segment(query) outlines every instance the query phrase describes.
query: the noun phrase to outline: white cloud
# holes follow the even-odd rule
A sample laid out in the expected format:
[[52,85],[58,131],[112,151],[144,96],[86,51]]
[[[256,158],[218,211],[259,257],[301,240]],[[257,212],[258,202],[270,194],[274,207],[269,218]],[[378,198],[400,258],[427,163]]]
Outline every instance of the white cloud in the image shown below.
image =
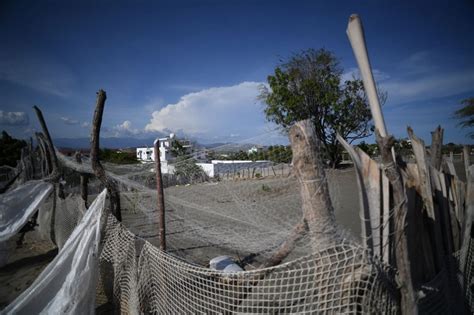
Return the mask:
[[80,122],[77,120],[67,117],[60,117],[60,118],[65,124],[70,125],[78,125]]
[[81,125],[82,126],[80,127],[87,128],[91,125],[90,124],[89,122],[83,122]]
[[405,59],[400,62],[399,67],[402,72],[406,75],[417,75],[426,74],[437,70],[440,67],[433,62],[436,58],[435,54],[430,51],[426,50],[424,51],[419,51],[412,54]]
[[126,120],[121,124],[119,124],[113,127],[109,131],[112,135],[113,137],[132,136],[136,136],[143,132],[141,132],[141,131],[132,127],[132,125],[131,121],[127,120]]
[[8,112],[0,110],[0,125],[20,126],[24,126],[29,124],[29,118],[26,112]]
[[381,84],[380,85],[383,90],[388,92],[388,104],[397,104],[414,101],[425,100],[444,97],[460,94],[474,90],[474,69],[468,69],[462,71],[445,73],[437,72],[411,79],[402,79],[390,80]]
[[258,82],[243,82],[234,86],[220,87],[215,87],[184,95],[180,99],[177,103],[168,105],[163,108],[152,113],[152,118],[145,128],[148,131],[181,131],[191,136],[203,139],[223,138],[238,134],[242,137],[247,137],[262,133],[268,127],[263,112],[263,107],[257,100],[259,89],[262,83]]

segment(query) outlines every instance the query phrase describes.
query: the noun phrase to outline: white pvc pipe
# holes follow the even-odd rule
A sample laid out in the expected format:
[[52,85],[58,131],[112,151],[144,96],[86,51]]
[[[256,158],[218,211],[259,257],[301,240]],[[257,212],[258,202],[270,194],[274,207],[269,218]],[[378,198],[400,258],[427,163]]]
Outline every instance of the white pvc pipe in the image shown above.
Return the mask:
[[376,87],[368,55],[362,23],[358,15],[356,14],[352,14],[349,19],[348,26],[346,32],[348,36],[359,67],[363,82],[370,106],[375,126],[383,137],[387,136],[387,132],[382,111],[379,101]]

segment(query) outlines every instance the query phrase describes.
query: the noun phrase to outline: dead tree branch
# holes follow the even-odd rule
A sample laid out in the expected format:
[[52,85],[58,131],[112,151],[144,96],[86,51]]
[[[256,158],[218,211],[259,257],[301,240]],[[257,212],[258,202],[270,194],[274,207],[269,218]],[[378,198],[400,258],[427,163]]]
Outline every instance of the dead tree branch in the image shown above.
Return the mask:
[[106,175],[105,171],[99,160],[99,143],[100,131],[105,103],[106,97],[106,92],[102,89],[97,92],[97,100],[93,120],[91,135],[91,163],[95,175],[108,190],[109,194],[112,213],[115,215],[118,221],[122,221],[121,212],[119,191],[118,191],[116,183]]
[[46,180],[54,182],[58,181],[60,177],[59,166],[58,161],[53,143],[48,129],[42,113],[40,109],[36,106],[32,106],[35,111],[41,126],[43,133],[45,137],[45,141],[47,145],[52,166],[52,172],[48,178]]

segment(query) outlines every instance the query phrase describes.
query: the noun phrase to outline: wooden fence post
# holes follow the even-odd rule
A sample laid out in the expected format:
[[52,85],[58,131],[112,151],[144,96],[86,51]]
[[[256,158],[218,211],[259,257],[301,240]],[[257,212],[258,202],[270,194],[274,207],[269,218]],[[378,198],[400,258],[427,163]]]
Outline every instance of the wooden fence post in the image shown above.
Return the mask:
[[[83,199],[86,210],[88,207],[88,177],[89,175],[84,173],[80,173],[80,182],[81,194],[81,198]],[[78,164],[82,164],[82,155],[79,151],[75,153],[75,157],[76,161]]]
[[431,164],[436,170],[440,170],[441,166],[442,158],[442,153],[441,153],[443,138],[444,129],[442,129],[440,125],[434,130],[436,131],[431,132],[432,138],[432,142],[430,150],[431,156]]
[[120,196],[116,184],[112,179],[108,178],[99,160],[99,143],[100,131],[105,103],[106,97],[106,92],[102,89],[97,92],[97,99],[91,132],[91,151],[90,151],[92,167],[95,175],[108,190],[112,212],[116,217],[118,221],[122,221],[120,201]]
[[466,178],[467,179],[469,178],[469,174],[470,158],[470,146],[468,145],[464,145],[463,148],[463,153],[461,156],[464,161],[465,170]]
[[49,155],[51,160],[52,168],[52,172],[49,178],[45,179],[55,182],[58,181],[60,176],[59,167],[58,161],[53,143],[48,129],[42,113],[40,109],[36,106],[32,106],[35,111],[41,126],[45,140],[49,150]]
[[162,178],[161,167],[160,155],[159,146],[160,146],[159,139],[156,139],[154,143],[154,152],[155,162],[156,176],[157,198],[157,206],[159,217],[159,229],[160,249],[166,252],[166,239],[165,216],[165,210],[164,195]]
[[402,314],[418,314],[418,306],[417,306],[411,273],[410,259],[409,259],[407,238],[405,228],[406,219],[408,207],[407,206],[407,200],[401,176],[398,168],[393,159],[392,148],[395,142],[393,136],[382,137],[376,128],[376,139],[380,150],[383,166],[387,177],[392,185],[393,195],[393,200],[395,207],[394,212],[395,248],[395,258],[399,274],[401,298],[401,308]]

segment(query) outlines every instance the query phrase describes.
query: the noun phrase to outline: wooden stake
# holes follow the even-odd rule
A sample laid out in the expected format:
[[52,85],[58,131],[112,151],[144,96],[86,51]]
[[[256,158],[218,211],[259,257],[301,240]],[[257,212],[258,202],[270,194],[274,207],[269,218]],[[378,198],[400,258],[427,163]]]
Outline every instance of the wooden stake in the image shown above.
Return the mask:
[[470,182],[468,181],[469,175],[470,157],[470,146],[468,145],[464,145],[463,148],[463,154],[462,156],[464,161],[465,171],[467,182]]
[[[80,179],[81,193],[81,197],[87,210],[88,206],[88,174],[82,173],[80,173]],[[75,157],[76,161],[78,164],[82,164],[82,155],[79,151],[75,153]]]
[[385,171],[387,177],[392,185],[393,195],[393,201],[395,205],[394,231],[395,235],[395,256],[399,277],[401,297],[401,314],[418,314],[418,307],[416,303],[415,295],[411,273],[410,259],[408,253],[408,246],[405,228],[407,209],[406,197],[400,173],[398,168],[393,160],[392,152],[392,148],[395,142],[394,136],[382,137],[376,128],[376,137]]
[[431,132],[432,138],[432,142],[430,150],[431,156],[431,164],[436,170],[440,170],[441,166],[442,158],[442,153],[441,153],[443,138],[444,129],[442,129],[440,125],[434,130],[436,131]]
[[160,153],[159,148],[160,144],[157,138],[154,143],[155,166],[156,170],[156,175],[157,197],[157,206],[159,217],[159,227],[160,249],[166,252],[166,238],[165,215],[165,210],[164,195],[161,168]]
[[91,135],[91,151],[90,151],[92,167],[95,175],[108,190],[112,212],[116,217],[118,221],[122,221],[120,202],[120,196],[115,182],[106,176],[105,171],[99,160],[99,143],[100,131],[105,103],[106,97],[106,92],[102,89],[97,92],[97,100],[93,120]]
[[34,111],[35,110],[36,114],[41,126],[45,140],[49,150],[49,155],[51,160],[52,168],[52,172],[49,178],[45,179],[47,180],[54,181],[58,181],[60,176],[58,160],[56,155],[55,148],[52,141],[50,134],[45,121],[43,115],[41,111],[37,106],[33,106]]

